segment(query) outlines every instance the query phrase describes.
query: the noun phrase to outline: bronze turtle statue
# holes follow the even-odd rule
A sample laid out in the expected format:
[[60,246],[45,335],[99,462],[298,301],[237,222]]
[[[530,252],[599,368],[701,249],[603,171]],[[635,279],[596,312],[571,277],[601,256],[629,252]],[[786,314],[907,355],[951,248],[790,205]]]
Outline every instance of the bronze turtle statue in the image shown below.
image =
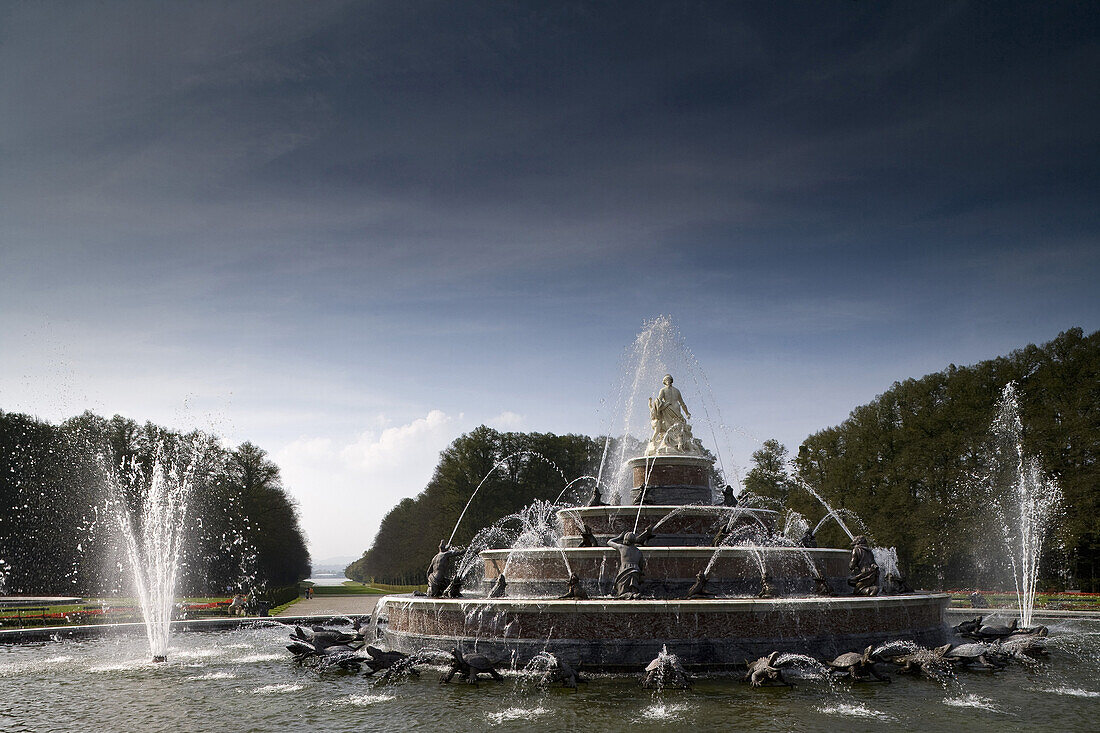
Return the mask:
[[840,655],[833,660],[824,663],[830,668],[841,671],[841,676],[846,676],[852,681],[868,681],[870,677],[888,683],[892,680],[888,677],[882,674],[877,670],[873,656],[874,649],[873,645],[867,647],[862,654],[855,652],[849,652]]
[[478,676],[484,674],[490,675],[494,680],[503,681],[502,677],[496,668],[500,663],[489,658],[485,655],[478,653],[466,655],[457,647],[451,649],[450,669],[439,681],[446,684],[457,674],[461,673],[470,684],[477,684]]
[[296,663],[317,663],[323,667],[336,666],[349,671],[360,671],[362,660],[358,652],[363,643],[357,640],[357,636],[315,626],[313,631],[307,632],[297,625],[290,635],[291,643],[285,647],[294,655]]
[[770,684],[784,685],[790,687],[795,686],[783,677],[781,666],[777,661],[781,653],[774,650],[769,656],[761,657],[754,661],[746,661],[747,672],[744,678],[754,688]]
[[944,659],[956,667],[968,667],[974,663],[993,672],[1003,669],[1007,663],[1007,659],[1005,653],[991,644],[976,642],[959,645],[952,648],[945,654]]
[[647,689],[662,689],[666,688],[687,689],[691,687],[691,678],[680,662],[678,657],[664,650],[647,665],[642,673],[641,686]]
[[575,689],[578,683],[585,683],[589,680],[582,676],[564,659],[548,652],[543,652],[541,656],[545,658],[548,664],[547,670],[543,675],[540,684],[549,685],[560,681],[565,688]]
[[415,676],[419,676],[419,672],[414,667],[418,659],[398,651],[383,650],[377,647],[368,645],[362,649],[370,656],[362,658],[362,663],[370,670],[366,676],[370,676],[384,669],[383,678],[388,679],[391,675],[399,674],[406,671]]
[[932,649],[923,648],[894,657],[891,661],[898,666],[898,673],[905,674],[916,674],[923,673],[930,677],[939,678],[947,671],[949,664],[945,657],[952,645],[949,643]]
[[1028,634],[1017,634],[999,642],[1001,650],[1016,660],[1028,662],[1050,656],[1045,648],[1046,642],[1046,633],[1030,633]]
[[973,638],[984,641],[988,641],[1006,638],[1018,632],[1018,619],[1014,618],[1006,625],[984,624],[969,635]]

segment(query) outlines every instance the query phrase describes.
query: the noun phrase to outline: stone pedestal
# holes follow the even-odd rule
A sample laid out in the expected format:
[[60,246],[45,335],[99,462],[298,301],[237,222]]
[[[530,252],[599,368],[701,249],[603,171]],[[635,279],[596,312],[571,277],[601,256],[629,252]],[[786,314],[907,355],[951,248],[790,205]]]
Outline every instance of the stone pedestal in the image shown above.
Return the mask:
[[714,461],[706,457],[694,455],[659,455],[634,458],[626,462],[633,479],[631,493],[631,504],[684,505],[713,505],[713,490],[710,484],[710,472]]

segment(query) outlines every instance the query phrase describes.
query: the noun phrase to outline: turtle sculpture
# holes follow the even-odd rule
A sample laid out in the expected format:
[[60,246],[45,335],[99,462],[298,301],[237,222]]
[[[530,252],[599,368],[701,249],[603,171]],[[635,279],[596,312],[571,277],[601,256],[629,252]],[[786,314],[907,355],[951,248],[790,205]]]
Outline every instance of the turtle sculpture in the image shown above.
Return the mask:
[[945,654],[944,659],[957,668],[964,668],[974,664],[993,671],[1001,670],[1007,665],[1007,659],[1005,653],[995,646],[987,643],[976,642],[959,645],[952,648]]
[[982,641],[991,641],[1006,638],[1018,632],[1018,619],[1014,618],[1006,625],[984,624],[967,636]]
[[550,685],[560,681],[565,688],[576,689],[578,683],[586,683],[588,680],[580,675],[577,671],[562,658],[547,652],[545,655],[549,664],[547,671],[543,674],[540,684]]
[[317,653],[333,647],[346,647],[350,650],[355,650],[359,648],[357,643],[361,638],[358,633],[351,634],[335,629],[330,629],[320,626],[313,626],[308,633],[299,626],[295,626],[289,637],[297,644],[305,644]]
[[976,616],[978,617],[961,622],[952,628],[958,634],[962,636],[967,636],[981,628],[985,616]]
[[830,668],[841,671],[841,676],[847,676],[852,682],[863,681],[869,681],[870,677],[888,683],[892,680],[878,671],[872,658],[874,650],[873,645],[867,647],[862,654],[855,652],[849,652],[840,655],[833,660],[825,663]]
[[362,658],[362,663],[370,670],[366,676],[370,676],[384,669],[383,679],[387,679],[392,676],[404,672],[408,672],[415,676],[420,676],[414,665],[420,660],[401,652],[383,650],[377,647],[368,645],[362,649],[370,656]]
[[943,673],[947,671],[948,663],[946,656],[952,645],[949,643],[930,650],[923,648],[900,655],[891,660],[898,667],[897,672],[903,674],[916,674],[923,673],[930,677],[937,678],[942,677]]
[[300,664],[313,661],[325,666],[332,665],[351,671],[360,671],[363,660],[359,657],[358,652],[362,645],[362,641],[357,641],[357,635],[347,634],[339,631],[316,627],[309,633],[300,627],[296,626],[290,636],[292,643],[286,647],[294,656],[296,662]]
[[663,689],[667,688],[686,689],[691,688],[691,678],[680,662],[677,656],[664,650],[647,665],[642,673],[641,686],[647,689]]
[[778,663],[780,651],[773,651],[769,656],[761,657],[754,661],[746,661],[747,672],[744,678],[754,688],[770,684],[794,687],[794,685],[785,679],[782,674],[782,664]]
[[479,675],[486,674],[490,675],[494,680],[503,681],[502,677],[496,668],[500,663],[490,659],[486,656],[478,653],[466,655],[456,647],[451,649],[450,670],[440,679],[440,683],[448,683],[456,674],[460,674],[466,678],[468,683],[476,685]]
[[1046,633],[1027,633],[1014,635],[1000,642],[1000,649],[1011,657],[1017,660],[1027,662],[1050,656],[1045,648],[1046,640]]

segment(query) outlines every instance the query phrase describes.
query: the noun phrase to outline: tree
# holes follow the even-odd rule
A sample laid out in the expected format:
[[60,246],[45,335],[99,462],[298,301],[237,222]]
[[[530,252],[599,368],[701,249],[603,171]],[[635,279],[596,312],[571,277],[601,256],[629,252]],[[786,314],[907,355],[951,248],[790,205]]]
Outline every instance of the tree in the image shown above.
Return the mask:
[[1029,345],[1008,355],[965,367],[950,365],[941,372],[899,382],[869,403],[855,408],[845,422],[810,435],[795,461],[799,478],[820,493],[832,506],[855,511],[880,545],[897,547],[900,563],[918,583],[944,586],[988,586],[1004,582],[1003,552],[990,520],[990,510],[972,484],[981,469],[1000,392],[1010,380],[1018,383],[1026,453],[1040,456],[1045,474],[1058,478],[1064,495],[1065,514],[1043,560],[1045,583],[1062,583],[1058,544],[1064,546],[1072,579],[1084,589],[1100,589],[1100,389],[1100,331],[1086,337],[1080,329],[1070,329],[1043,346]]
[[764,440],[761,448],[752,453],[753,468],[746,474],[744,481],[744,489],[759,497],[772,500],[780,506],[787,504],[792,485],[792,479],[788,471],[787,449],[775,439]]

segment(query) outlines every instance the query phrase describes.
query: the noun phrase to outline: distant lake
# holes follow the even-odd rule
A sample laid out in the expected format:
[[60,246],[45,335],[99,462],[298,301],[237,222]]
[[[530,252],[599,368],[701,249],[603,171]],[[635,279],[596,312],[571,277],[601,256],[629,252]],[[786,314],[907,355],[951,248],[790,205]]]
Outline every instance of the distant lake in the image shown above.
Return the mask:
[[319,586],[339,586],[350,579],[343,575],[329,574],[319,574],[307,579],[307,581]]

